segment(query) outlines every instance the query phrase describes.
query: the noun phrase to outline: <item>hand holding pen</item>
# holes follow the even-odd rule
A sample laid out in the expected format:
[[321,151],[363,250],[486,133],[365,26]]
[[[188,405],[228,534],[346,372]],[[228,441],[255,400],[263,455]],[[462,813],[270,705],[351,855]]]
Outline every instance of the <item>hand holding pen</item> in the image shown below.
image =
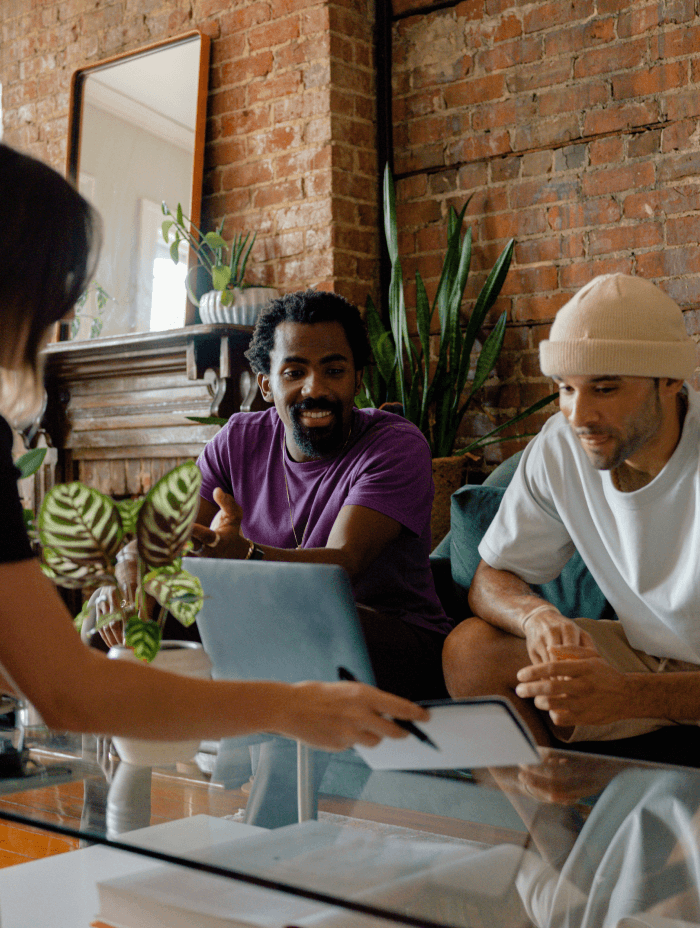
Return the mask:
[[[439,748],[431,738],[414,723],[408,720],[398,719],[393,718],[394,723],[434,749],[439,751]],[[339,679],[344,681],[353,682],[358,682],[355,676],[348,670],[340,665],[337,669]]]

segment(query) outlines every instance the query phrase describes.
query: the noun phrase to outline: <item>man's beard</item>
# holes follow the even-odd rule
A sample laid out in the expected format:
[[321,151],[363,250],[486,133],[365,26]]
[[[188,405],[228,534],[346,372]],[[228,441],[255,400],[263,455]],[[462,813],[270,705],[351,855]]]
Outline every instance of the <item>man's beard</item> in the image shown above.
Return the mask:
[[580,441],[584,436],[607,435],[613,439],[613,447],[606,451],[588,448],[581,444],[592,466],[599,470],[613,470],[621,465],[649,442],[658,432],[662,423],[662,412],[658,389],[658,385],[654,384],[653,391],[647,402],[626,425],[624,431],[614,430],[579,429],[575,431]]
[[[292,425],[292,432],[295,443],[305,456],[312,458],[321,458],[329,456],[340,451],[345,441],[343,422],[343,407],[341,402],[333,402],[325,400],[305,400],[300,403],[291,406],[289,412]],[[327,426],[306,427],[300,421],[300,416],[306,411],[330,410],[334,415],[331,425]]]

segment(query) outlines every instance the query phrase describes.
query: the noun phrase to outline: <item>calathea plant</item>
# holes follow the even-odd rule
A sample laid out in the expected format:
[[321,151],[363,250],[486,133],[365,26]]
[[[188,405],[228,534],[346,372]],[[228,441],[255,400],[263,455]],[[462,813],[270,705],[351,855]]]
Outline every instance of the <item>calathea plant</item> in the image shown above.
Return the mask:
[[[194,622],[204,599],[200,580],[182,568],[181,557],[188,547],[191,529],[198,508],[201,474],[193,461],[179,465],[161,478],[143,498],[118,502],[78,481],[57,485],[46,495],[37,520],[44,572],[59,585],[69,588],[88,590],[110,585],[118,591],[119,611],[101,617],[96,628],[102,627],[118,618],[124,621],[126,647],[132,647],[137,657],[150,662],[159,650],[166,613],[170,613],[186,627]],[[138,581],[135,590],[120,588],[119,562],[126,556],[136,556]],[[79,630],[87,613],[87,603],[74,622]]]

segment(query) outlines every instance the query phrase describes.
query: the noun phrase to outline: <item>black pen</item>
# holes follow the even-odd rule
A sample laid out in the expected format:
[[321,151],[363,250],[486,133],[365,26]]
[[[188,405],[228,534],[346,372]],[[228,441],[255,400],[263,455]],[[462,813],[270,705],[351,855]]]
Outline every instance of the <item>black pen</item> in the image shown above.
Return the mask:
[[[433,740],[415,724],[409,720],[398,719],[394,718],[393,720],[398,726],[412,734],[421,741],[427,744],[435,750],[440,750]],[[336,669],[340,680],[352,682],[357,682],[356,677],[344,667],[340,666]]]

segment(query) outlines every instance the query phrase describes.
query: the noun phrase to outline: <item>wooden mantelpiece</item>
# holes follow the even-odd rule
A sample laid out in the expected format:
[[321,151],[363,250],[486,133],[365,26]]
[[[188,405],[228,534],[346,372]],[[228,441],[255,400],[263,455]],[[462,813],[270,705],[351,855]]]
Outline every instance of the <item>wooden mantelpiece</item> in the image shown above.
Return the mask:
[[218,428],[188,421],[187,416],[227,416],[236,411],[262,407],[253,376],[243,354],[250,341],[252,329],[243,325],[199,325],[158,333],[140,333],[75,342],[55,342],[45,349],[45,378],[48,403],[40,425],[46,441],[56,452],[46,458],[52,472],[43,474],[36,487],[35,504],[52,483],[78,479],[113,496],[129,496],[146,492],[156,479],[178,462],[196,457]]

